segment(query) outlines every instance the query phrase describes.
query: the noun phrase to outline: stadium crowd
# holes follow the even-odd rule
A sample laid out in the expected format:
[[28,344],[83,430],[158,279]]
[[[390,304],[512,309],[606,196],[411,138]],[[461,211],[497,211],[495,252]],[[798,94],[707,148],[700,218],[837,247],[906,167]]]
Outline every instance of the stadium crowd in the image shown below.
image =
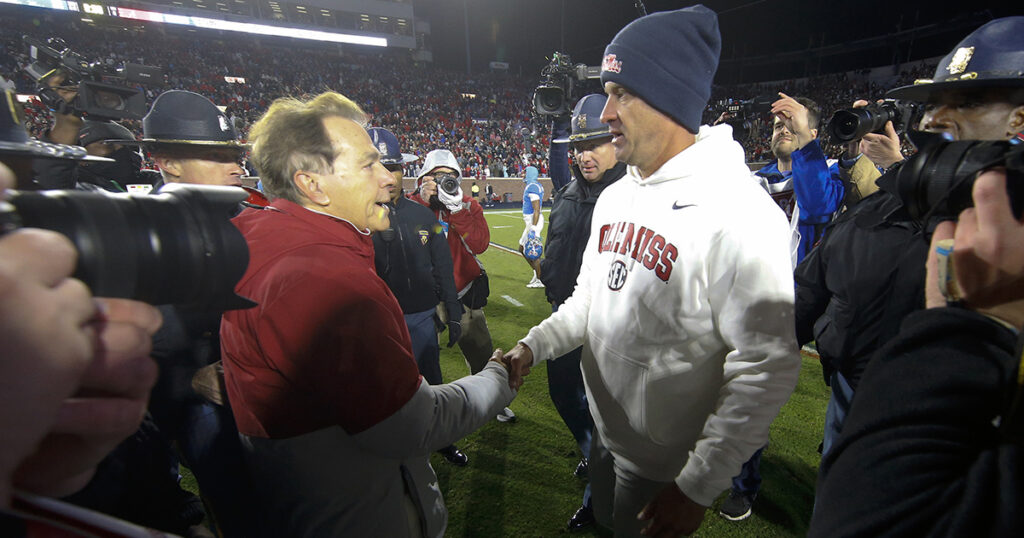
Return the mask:
[[[1020,329],[1024,324],[1024,226],[1016,188],[1024,139],[1024,17],[995,18],[968,34],[939,62],[918,64],[879,83],[860,73],[831,74],[794,81],[712,87],[722,45],[716,12],[700,5],[638,17],[620,30],[604,50],[600,92],[580,98],[567,122],[546,125],[530,112],[533,80],[498,71],[470,76],[428,68],[393,52],[352,52],[135,28],[100,28],[65,14],[0,8],[0,69],[7,106],[0,109],[0,202],[13,219],[0,233],[0,404],[0,430],[11,435],[0,456],[0,534],[18,536],[88,527],[121,537],[147,534],[120,520],[188,536],[444,536],[449,518],[430,456],[435,451],[456,467],[470,461],[454,444],[492,420],[516,422],[511,406],[531,369],[546,363],[549,395],[583,453],[575,474],[588,482],[570,532],[598,524],[623,537],[691,535],[712,506],[729,522],[749,518],[762,485],[759,467],[773,421],[798,385],[802,346],[814,341],[829,390],[810,536],[1007,534],[1022,527],[1021,446],[1024,439],[1024,380]],[[543,288],[552,312],[505,352],[494,347],[485,313],[491,284],[480,255],[492,245],[478,186],[459,179],[523,176],[522,254],[534,272],[527,288]],[[91,222],[91,215],[62,211],[69,198],[86,207],[117,199],[141,240],[124,244],[126,254],[137,248],[166,287],[176,292],[236,273],[228,283],[178,301],[107,299],[73,277],[77,242],[102,255],[116,210],[67,235],[17,226],[35,202]],[[111,66],[130,61],[165,68],[165,80],[145,88],[148,113],[123,127],[83,117],[66,67],[30,79],[20,35],[63,38],[76,53]],[[919,147],[911,148],[888,125],[841,146],[822,127],[832,112],[885,97],[921,104]],[[720,100],[769,96],[769,111],[751,118],[742,147],[722,120]],[[180,212],[136,211],[155,197],[118,198],[9,192],[20,186],[155,193]],[[447,347],[458,344],[471,375],[442,380],[439,335],[447,331]],[[542,173],[559,184],[543,245]],[[179,462],[194,472],[202,499],[179,486]],[[240,189],[248,170],[259,172],[260,191]],[[41,95],[19,114],[14,91]],[[177,253],[162,230],[192,246]],[[200,214],[183,234],[175,218]],[[405,175],[415,177],[415,193],[401,191]],[[77,272],[90,285],[109,275]],[[71,133],[81,145],[57,145]],[[139,170],[144,147],[151,171]]]
[[[535,166],[547,177],[551,122],[535,119],[532,113],[532,94],[536,79],[502,72],[485,72],[472,75],[428,68],[390,51],[375,53],[344,53],[267,41],[261,44],[226,34],[214,39],[194,34],[165,33],[155,28],[125,30],[97,27],[64,13],[36,13],[29,19],[15,10],[0,11],[0,21],[7,30],[0,38],[0,75],[14,83],[19,92],[32,94],[35,85],[22,69],[28,63],[22,34],[42,40],[58,36],[83,57],[116,65],[126,61],[165,68],[166,86],[144,87],[148,103],[167,87],[198,92],[224,107],[242,136],[275,98],[288,95],[306,95],[333,88],[352,98],[370,114],[371,123],[395,131],[407,152],[422,158],[432,147],[449,146],[465,168],[466,177],[521,177],[527,166]],[[715,104],[722,99],[745,100],[760,96],[775,96],[780,91],[811,98],[821,106],[825,120],[836,110],[849,107],[855,99],[879,99],[886,90],[926,76],[935,66],[927,63],[902,72],[885,87],[851,73],[830,74],[793,81],[714,87],[704,118],[709,125],[721,111]],[[748,162],[764,162],[772,159],[768,144],[771,128],[770,116],[762,113],[753,119],[749,136],[743,143]],[[36,136],[51,123],[49,111],[39,103],[29,109],[29,129]],[[825,154],[835,158],[841,151],[840,145],[825,141]],[[134,133],[142,134],[139,122],[124,121]],[[229,83],[224,77],[242,77],[245,83]],[[415,163],[406,168],[410,175],[417,171]],[[145,37],[159,33],[159,40]]]

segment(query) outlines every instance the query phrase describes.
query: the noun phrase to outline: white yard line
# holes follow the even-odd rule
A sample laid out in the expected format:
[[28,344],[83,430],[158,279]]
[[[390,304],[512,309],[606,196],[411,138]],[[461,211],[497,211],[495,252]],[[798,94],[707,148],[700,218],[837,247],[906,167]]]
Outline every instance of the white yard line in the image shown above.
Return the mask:
[[523,304],[512,297],[508,295],[502,295],[502,299],[503,298],[513,305],[513,306],[520,307],[524,306]]

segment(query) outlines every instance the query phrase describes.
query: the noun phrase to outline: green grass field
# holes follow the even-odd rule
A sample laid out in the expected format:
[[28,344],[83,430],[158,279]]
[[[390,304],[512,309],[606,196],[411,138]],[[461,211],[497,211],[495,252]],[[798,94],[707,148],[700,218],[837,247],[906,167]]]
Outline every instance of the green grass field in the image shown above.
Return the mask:
[[[566,522],[580,504],[584,483],[571,475],[580,457],[576,444],[553,407],[547,392],[546,367],[535,367],[511,407],[519,417],[516,423],[491,422],[456,444],[469,456],[469,466],[458,469],[436,454],[431,458],[450,512],[447,537],[547,537],[567,535]],[[804,355],[799,386],[772,426],[770,446],[765,450],[761,467],[764,482],[751,517],[741,522],[728,522],[717,515],[717,505],[725,498],[725,493],[707,513],[704,524],[694,536],[764,537],[805,535],[810,517],[828,389],[824,386],[819,361]],[[485,310],[494,345],[507,350],[529,330],[551,313],[542,289],[525,288],[532,272],[521,256],[492,247],[480,257],[490,276],[491,295]],[[516,249],[523,224],[519,211],[487,211],[492,243]],[[445,381],[468,375],[468,368],[457,346],[449,350],[442,346],[441,363]],[[575,536],[611,536],[593,530]],[[194,481],[187,475],[185,483],[194,489]]]

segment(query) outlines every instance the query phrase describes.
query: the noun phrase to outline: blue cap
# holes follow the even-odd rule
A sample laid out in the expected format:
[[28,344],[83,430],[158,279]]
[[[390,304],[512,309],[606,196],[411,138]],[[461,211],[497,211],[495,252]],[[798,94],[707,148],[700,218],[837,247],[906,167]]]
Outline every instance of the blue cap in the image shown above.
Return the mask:
[[648,104],[695,134],[699,129],[702,115],[711,92],[711,84],[718,65],[721,43],[717,15],[705,6],[700,4],[673,11],[653,13],[635,20],[623,28],[606,48],[602,63],[601,82],[605,84],[610,81],[622,85],[640,97]]
[[401,152],[399,141],[395,135],[390,131],[384,128],[376,127],[366,129],[369,135],[373,144],[381,154],[381,163],[385,165],[403,164],[415,161],[419,157]]
[[886,93],[889,98],[926,102],[935,91],[998,87],[1024,87],[1024,16],[1014,16],[992,20],[971,33],[940,61],[932,79],[916,80],[914,84],[894,89]]
[[553,140],[554,143],[576,142],[611,136],[609,125],[600,121],[600,117],[607,100],[607,96],[603,94],[589,94],[580,99],[574,109],[571,122],[571,134],[566,138]]

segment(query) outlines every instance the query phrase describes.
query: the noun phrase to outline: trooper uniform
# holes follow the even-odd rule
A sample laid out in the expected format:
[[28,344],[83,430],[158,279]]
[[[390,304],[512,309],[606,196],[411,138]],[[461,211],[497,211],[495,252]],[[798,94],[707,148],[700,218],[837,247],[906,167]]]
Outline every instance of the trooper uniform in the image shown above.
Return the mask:
[[[420,373],[429,384],[438,385],[443,384],[437,330],[440,323],[435,311],[440,301],[446,314],[449,335],[448,348],[460,339],[462,310],[455,287],[452,261],[447,242],[432,212],[425,207],[404,197],[399,191],[397,198],[388,204],[390,224],[389,230],[373,234],[375,267],[378,274],[398,300],[408,327],[414,356]],[[371,140],[381,153],[381,163],[388,167],[401,167],[418,159],[414,155],[401,153],[398,138],[386,129],[375,127],[368,129]],[[438,451],[449,461],[460,466],[466,465],[468,458],[452,444]]]
[[[195,312],[168,305],[159,306],[165,322],[154,336],[152,355],[160,367],[160,375],[152,393],[150,408],[157,424],[166,435],[177,442],[182,457],[196,478],[203,497],[212,510],[215,522],[225,536],[254,536],[250,513],[254,504],[248,477],[243,465],[241,447],[235,422],[223,388],[223,376],[220,364],[220,332],[221,312]],[[202,159],[201,149],[214,147],[238,149],[240,159],[247,148],[218,107],[207,98],[192,92],[173,90],[159,95],[143,120],[143,139],[125,144],[143,144],[151,154],[169,147],[184,153],[194,151],[197,159]]]
[[[602,192],[626,174],[626,164],[617,163],[593,183],[584,178],[578,164],[574,163],[571,168],[574,179],[555,193],[550,215],[545,251],[546,255],[541,261],[541,277],[547,297],[554,311],[572,294],[583,262],[583,255],[591,233],[591,222],[595,206]],[[580,364],[582,346],[546,363],[549,394],[560,416],[572,434],[584,458],[577,469],[577,476],[585,475],[592,439],[593,421],[588,406]],[[575,107],[571,123],[571,133],[567,138],[555,139],[552,143],[580,142],[605,139],[610,142],[609,126],[598,119],[608,97],[593,93],[582,98]],[[581,528],[593,521],[589,483],[584,493],[582,506],[568,524],[571,529]]]

